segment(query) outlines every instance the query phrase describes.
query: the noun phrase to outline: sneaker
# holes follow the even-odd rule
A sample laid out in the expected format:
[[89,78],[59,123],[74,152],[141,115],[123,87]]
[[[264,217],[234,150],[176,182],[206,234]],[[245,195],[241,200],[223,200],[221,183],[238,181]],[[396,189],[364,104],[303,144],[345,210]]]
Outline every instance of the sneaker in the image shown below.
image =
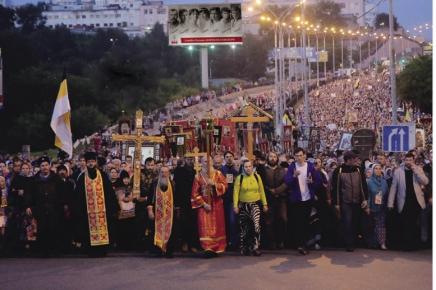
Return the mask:
[[175,257],[174,256],[172,252],[168,252],[164,254],[164,257],[167,258],[171,259]]
[[346,250],[348,252],[354,252],[354,248],[350,247],[347,247]]
[[244,256],[249,256],[250,254],[250,252],[246,249],[242,249],[241,251],[241,255]]
[[388,250],[388,249],[385,244],[383,244],[380,246],[381,250]]
[[253,256],[257,256],[257,257],[262,255],[262,253],[258,250],[253,250],[252,253]]
[[299,254],[303,255],[307,255],[308,253],[309,252],[302,247],[298,247],[297,250]]
[[315,250],[320,250],[321,248],[321,247],[317,242],[314,246]]
[[203,255],[204,255],[204,258],[208,259],[216,257],[218,255],[214,252],[210,251],[205,251]]

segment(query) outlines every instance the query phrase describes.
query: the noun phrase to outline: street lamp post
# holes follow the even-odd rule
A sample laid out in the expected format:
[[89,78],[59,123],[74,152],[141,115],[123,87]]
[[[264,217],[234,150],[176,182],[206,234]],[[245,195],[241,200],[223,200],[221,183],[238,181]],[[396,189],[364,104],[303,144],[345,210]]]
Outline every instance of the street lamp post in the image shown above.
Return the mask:
[[375,41],[376,48],[375,55],[375,68],[377,71],[378,57],[378,36],[376,36]]
[[393,7],[393,1],[389,0],[389,45],[390,51],[389,55],[390,61],[390,75],[391,87],[392,109],[392,123],[395,124],[397,123],[397,106],[396,89],[395,58],[394,56],[395,52],[395,48],[393,44],[394,30]]
[[341,67],[343,70],[344,66],[344,39],[342,35],[341,44]]
[[[326,31],[324,31],[323,40],[323,50],[325,54],[326,52]],[[325,81],[327,79],[326,74],[327,76],[326,64],[327,66],[327,61],[325,61],[324,64],[324,79]]]
[[353,49],[352,44],[353,46],[352,37],[353,36],[350,36],[349,45],[350,54],[349,59],[349,68],[352,69],[353,61]]
[[317,60],[316,58],[317,74],[317,87],[319,87],[319,50],[318,35],[317,30],[315,30],[316,42],[316,56]]
[[335,33],[333,33],[332,38],[332,67],[333,79],[335,76],[336,65],[335,63],[336,59],[335,61]]
[[358,37],[359,49],[359,65],[361,71],[362,69],[362,44],[360,35],[360,33]]
[[369,69],[371,69],[371,64],[370,60],[371,52],[371,40],[369,35],[368,38],[368,53]]
[[[302,54],[304,70],[303,76],[304,80],[304,123],[306,126],[310,126],[309,107],[308,89],[307,76],[307,68],[306,47],[306,36],[304,26],[302,30],[302,34],[303,42],[302,40],[303,46],[303,52]],[[305,7],[304,2],[302,2],[301,13],[302,23],[304,23],[305,17],[304,13]],[[310,136],[305,136],[308,137]]]
[[276,101],[275,105],[276,111],[275,117],[276,131],[276,135],[279,135],[281,131],[280,130],[280,126],[279,105],[279,100],[281,93],[279,89],[278,74],[278,49],[277,36],[278,28],[276,23],[275,27],[274,40],[274,45],[275,51],[274,55],[275,59],[275,81]]

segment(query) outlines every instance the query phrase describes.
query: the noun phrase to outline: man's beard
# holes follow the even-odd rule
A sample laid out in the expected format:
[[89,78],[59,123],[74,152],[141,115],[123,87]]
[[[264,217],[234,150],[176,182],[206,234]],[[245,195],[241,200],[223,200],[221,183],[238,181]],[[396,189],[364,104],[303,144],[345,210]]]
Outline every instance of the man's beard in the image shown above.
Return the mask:
[[159,178],[159,183],[158,185],[161,191],[165,192],[166,190],[167,192],[168,186],[168,179],[166,178],[161,178],[160,180]]
[[91,179],[93,179],[97,176],[96,175],[97,172],[95,167],[91,167],[93,168],[87,166],[87,168],[88,174]]
[[274,161],[270,160],[268,160],[268,165],[272,167],[274,167],[278,165],[278,160]]

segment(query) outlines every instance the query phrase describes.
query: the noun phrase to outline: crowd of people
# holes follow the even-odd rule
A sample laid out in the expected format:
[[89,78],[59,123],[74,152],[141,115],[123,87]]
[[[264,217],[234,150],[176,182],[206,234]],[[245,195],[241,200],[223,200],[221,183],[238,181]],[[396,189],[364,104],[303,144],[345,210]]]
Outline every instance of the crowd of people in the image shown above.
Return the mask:
[[[366,128],[374,130],[378,134],[383,126],[391,124],[392,121],[389,73],[362,72],[361,74],[348,78],[339,79],[327,83],[318,89],[310,90],[309,96],[311,125],[320,129],[322,148],[337,148],[343,132],[352,133],[358,129]],[[418,123],[421,117],[431,117],[421,113],[410,104],[400,102],[398,114],[401,122],[414,122]],[[298,124],[303,124],[303,106],[296,108]],[[431,125],[426,125],[425,130],[430,141],[432,135],[431,122],[428,123]]]
[[3,156],[0,165],[1,206],[0,211],[0,242],[2,255],[17,255],[37,253],[46,256],[84,252],[90,256],[104,256],[109,250],[148,251],[157,256],[173,257],[175,251],[201,253],[208,259],[226,251],[239,251],[241,255],[262,255],[262,249],[296,248],[301,255],[326,247],[342,247],[351,252],[357,247],[412,250],[431,243],[432,167],[432,155],[416,150],[397,156],[378,153],[363,161],[356,151],[335,152],[313,155],[298,147],[292,155],[273,152],[264,153],[256,151],[254,161],[229,152],[215,154],[211,163],[190,158],[173,158],[163,162],[149,157],[142,166],[141,185],[138,194],[133,187],[132,157],[128,156],[124,161],[117,157],[88,152],[79,158],[50,160],[46,155],[32,162],[20,156]]

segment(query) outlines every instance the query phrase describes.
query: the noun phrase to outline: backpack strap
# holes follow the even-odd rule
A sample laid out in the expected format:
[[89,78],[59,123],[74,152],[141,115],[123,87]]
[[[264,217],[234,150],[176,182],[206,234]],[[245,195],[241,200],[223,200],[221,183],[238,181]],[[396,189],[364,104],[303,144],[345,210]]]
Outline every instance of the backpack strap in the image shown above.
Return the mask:
[[[253,172],[253,174],[255,178],[258,185],[259,187],[259,177],[257,173],[255,172]],[[240,177],[239,188],[241,188],[243,179],[244,178],[244,174],[240,174]]]
[[259,182],[259,177],[257,173],[255,172],[253,173],[255,178],[257,182],[258,184]]

